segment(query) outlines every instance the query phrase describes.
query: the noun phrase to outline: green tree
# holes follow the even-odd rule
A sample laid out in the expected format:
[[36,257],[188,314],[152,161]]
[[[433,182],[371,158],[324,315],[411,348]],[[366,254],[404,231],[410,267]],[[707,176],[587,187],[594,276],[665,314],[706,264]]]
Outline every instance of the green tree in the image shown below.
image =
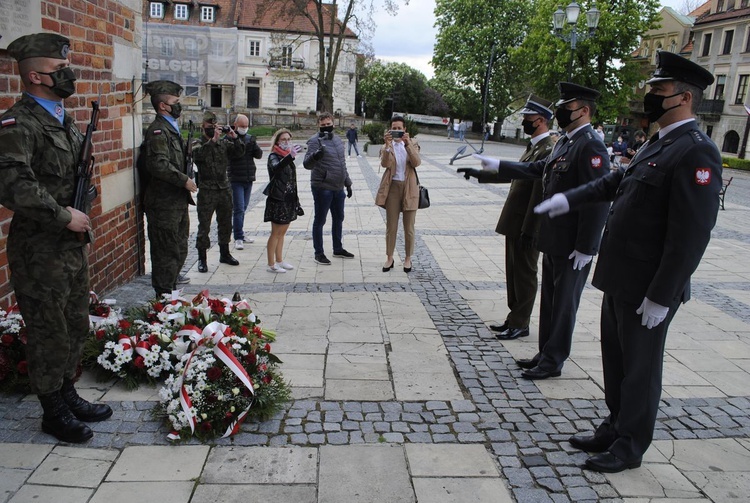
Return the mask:
[[[602,93],[596,118],[602,121],[613,121],[619,116],[627,113],[629,99],[633,94],[633,88],[642,77],[638,65],[629,61],[630,55],[637,47],[639,38],[645,31],[657,27],[659,0],[597,0],[580,2],[581,14],[577,27],[578,33],[587,32],[585,12],[595,5],[601,12],[599,26],[593,37],[578,42],[574,56],[572,81],[598,90]],[[533,0],[533,14],[529,24],[528,34],[520,46],[512,50],[512,65],[518,72],[519,81],[524,83],[524,93],[533,92],[554,100],[559,94],[557,86],[559,81],[568,80],[568,63],[572,57],[569,43],[554,36],[552,28],[552,14],[559,6],[559,0]]]
[[[504,116],[508,107],[514,100],[520,85],[510,57],[510,50],[523,42],[532,4],[527,0],[436,0],[435,14],[438,31],[432,62],[436,70],[434,89],[442,92],[454,115],[476,120],[482,120],[482,98],[485,92],[485,83],[490,56],[494,53],[493,68],[489,81],[489,99],[490,111],[488,118],[497,115]],[[458,88],[456,92],[449,92],[451,86]]]
[[358,92],[362,99],[366,100],[368,113],[372,112],[376,113],[383,119],[390,117],[390,111],[420,114],[431,114],[441,111],[445,112],[446,108],[439,95],[436,91],[429,88],[426,77],[419,71],[403,63],[387,62],[376,60],[365,69],[359,83]]

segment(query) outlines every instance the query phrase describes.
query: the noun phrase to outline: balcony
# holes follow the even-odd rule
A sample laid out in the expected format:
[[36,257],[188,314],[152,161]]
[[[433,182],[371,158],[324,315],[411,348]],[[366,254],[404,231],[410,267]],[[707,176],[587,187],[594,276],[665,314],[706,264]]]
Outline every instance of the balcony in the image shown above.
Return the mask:
[[702,116],[703,120],[712,121],[718,121],[724,109],[724,105],[725,101],[724,100],[713,99],[715,100],[703,100],[698,109],[697,113]]
[[301,70],[305,69],[305,63],[304,59],[300,58],[294,58],[272,57],[269,61],[269,67],[274,68],[287,68]]

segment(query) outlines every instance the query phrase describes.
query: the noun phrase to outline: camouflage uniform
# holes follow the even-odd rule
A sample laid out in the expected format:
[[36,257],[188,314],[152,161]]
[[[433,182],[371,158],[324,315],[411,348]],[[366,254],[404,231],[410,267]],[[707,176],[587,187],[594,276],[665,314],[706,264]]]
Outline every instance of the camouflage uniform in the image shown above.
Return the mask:
[[189,226],[188,204],[193,204],[191,194],[185,187],[188,178],[185,162],[185,145],[180,135],[164,117],[158,115],[145,134],[145,168],[151,177],[145,191],[144,204],[147,218],[152,266],[152,285],[157,294],[168,293],[175,289],[179,272],[186,260],[188,248]]
[[28,337],[27,356],[31,389],[36,394],[52,393],[60,389],[64,378],[74,378],[89,327],[88,314],[89,281],[87,253],[84,247],[90,236],[80,242],[77,234],[66,228],[72,217],[66,206],[72,206],[76,184],[76,172],[83,136],[67,113],[62,124],[30,96],[24,93],[23,98],[0,117],[0,202],[14,213],[7,240],[7,254],[12,283],[20,311],[26,324]]
[[196,244],[196,248],[200,250],[207,250],[210,246],[209,232],[212,216],[215,211],[218,228],[218,241],[220,245],[229,245],[232,231],[232,214],[233,210],[231,186],[227,176],[227,168],[230,158],[237,158],[244,155],[245,146],[239,137],[233,139],[226,137],[215,143],[203,135],[194,149],[194,160],[199,172],[199,190],[197,204],[197,210],[199,223]]

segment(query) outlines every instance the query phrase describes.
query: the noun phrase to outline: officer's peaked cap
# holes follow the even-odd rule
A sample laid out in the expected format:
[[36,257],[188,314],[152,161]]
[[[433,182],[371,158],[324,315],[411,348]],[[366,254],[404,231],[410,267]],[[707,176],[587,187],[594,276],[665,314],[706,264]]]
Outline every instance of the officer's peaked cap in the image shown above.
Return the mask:
[[564,104],[577,100],[596,101],[600,95],[600,92],[571,82],[560,82],[558,86],[560,93],[560,98],[554,105],[558,107]]
[[519,113],[523,115],[540,115],[549,120],[553,115],[552,102],[538,96],[531,94],[528,98],[524,106]]
[[714,77],[708,70],[693,62],[676,54],[666,51],[658,51],[656,56],[657,60],[657,66],[652,78],[647,81],[648,85],[655,82],[674,80],[694,85],[703,90],[714,82]]

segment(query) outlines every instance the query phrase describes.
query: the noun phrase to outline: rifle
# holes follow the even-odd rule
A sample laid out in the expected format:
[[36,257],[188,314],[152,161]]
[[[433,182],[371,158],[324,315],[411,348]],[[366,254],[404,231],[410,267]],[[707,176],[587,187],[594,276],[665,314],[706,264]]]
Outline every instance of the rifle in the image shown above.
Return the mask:
[[195,174],[193,164],[193,147],[192,143],[193,127],[193,121],[189,119],[188,126],[188,132],[187,145],[185,159],[186,169],[186,173],[190,179],[195,178]]
[[[99,114],[99,105],[100,95],[98,100],[92,101],[92,112],[90,122],[87,127],[78,162],[76,177],[77,177],[76,189],[74,199],[73,207],[78,210],[86,213],[88,204],[95,199],[97,195],[97,191],[95,187],[91,185],[91,178],[93,174],[94,163],[93,150],[93,134],[97,129]],[[84,240],[84,233],[78,233],[79,242]]]

